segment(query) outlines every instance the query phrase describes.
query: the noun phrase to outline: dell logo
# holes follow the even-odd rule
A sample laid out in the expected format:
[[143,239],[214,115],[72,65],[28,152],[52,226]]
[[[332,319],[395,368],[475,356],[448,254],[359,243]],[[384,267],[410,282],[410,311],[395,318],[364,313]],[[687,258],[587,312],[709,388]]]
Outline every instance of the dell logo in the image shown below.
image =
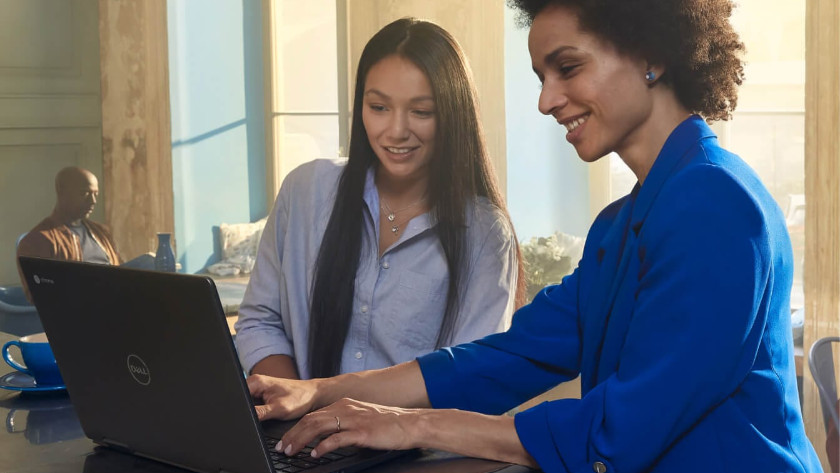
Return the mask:
[[150,384],[150,372],[146,364],[138,355],[130,354],[127,358],[127,366],[129,372],[135,381],[144,386]]

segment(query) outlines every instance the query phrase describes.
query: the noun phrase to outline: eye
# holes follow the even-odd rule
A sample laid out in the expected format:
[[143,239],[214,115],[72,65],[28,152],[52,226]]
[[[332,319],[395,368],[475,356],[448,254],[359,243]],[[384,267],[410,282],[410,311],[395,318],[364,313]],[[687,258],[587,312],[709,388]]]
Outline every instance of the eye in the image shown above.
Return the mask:
[[580,65],[578,64],[574,64],[570,65],[564,65],[560,67],[559,68],[560,73],[565,77],[566,77],[573,73]]
[[371,110],[379,112],[387,110],[386,109],[386,107],[380,104],[368,104],[368,106]]
[[414,109],[413,114],[421,118],[429,118],[434,117],[435,113],[434,111],[426,110],[415,110]]

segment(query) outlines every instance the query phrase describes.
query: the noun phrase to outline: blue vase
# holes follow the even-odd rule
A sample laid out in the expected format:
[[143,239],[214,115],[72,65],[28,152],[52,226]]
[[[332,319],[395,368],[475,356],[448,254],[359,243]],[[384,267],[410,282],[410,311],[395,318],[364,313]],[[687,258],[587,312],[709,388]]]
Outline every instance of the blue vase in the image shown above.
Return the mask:
[[157,233],[158,239],[158,245],[155,257],[155,269],[158,271],[175,272],[176,268],[175,263],[175,256],[171,244],[171,233]]

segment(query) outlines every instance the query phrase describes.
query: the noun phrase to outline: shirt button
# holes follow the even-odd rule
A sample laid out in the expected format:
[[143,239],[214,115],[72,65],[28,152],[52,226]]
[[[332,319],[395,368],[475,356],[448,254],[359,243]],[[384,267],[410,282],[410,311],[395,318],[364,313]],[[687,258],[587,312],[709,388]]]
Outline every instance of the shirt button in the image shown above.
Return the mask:
[[368,311],[368,306],[366,305],[362,305],[360,309],[362,313],[367,313]]
[[606,473],[607,469],[606,465],[602,462],[598,461],[593,464],[593,470],[597,473]]
[[389,269],[390,266],[388,262],[387,261],[382,263],[382,268],[387,269]]
[[355,353],[355,358],[357,359],[361,359],[363,355],[361,351],[359,351]]

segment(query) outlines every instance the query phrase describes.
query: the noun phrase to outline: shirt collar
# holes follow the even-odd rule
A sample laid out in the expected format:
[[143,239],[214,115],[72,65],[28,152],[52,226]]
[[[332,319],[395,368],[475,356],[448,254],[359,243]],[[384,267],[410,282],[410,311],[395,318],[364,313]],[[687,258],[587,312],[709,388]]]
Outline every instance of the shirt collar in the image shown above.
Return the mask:
[[[375,183],[375,174],[376,166],[371,166],[367,169],[363,194],[363,198],[367,206],[373,221],[376,236],[381,230],[379,225],[380,219],[380,202],[378,192]],[[430,229],[434,226],[429,211],[416,217],[406,224],[396,246],[409,239],[425,231]]]

